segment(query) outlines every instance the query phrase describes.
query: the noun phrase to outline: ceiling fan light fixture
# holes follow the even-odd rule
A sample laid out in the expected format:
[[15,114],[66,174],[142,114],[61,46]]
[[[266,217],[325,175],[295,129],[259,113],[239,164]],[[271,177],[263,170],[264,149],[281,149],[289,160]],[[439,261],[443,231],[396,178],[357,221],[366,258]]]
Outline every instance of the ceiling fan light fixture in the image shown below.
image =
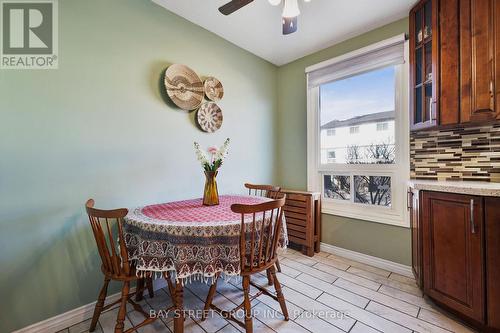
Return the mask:
[[299,16],[300,14],[300,10],[298,4],[298,0],[284,0],[284,6],[283,10],[282,17],[286,18],[290,18]]
[[281,0],[268,0],[269,3],[273,6],[277,6],[281,4]]
[[283,35],[288,35],[293,33],[297,31],[297,17],[294,17],[290,18],[282,18],[282,31]]

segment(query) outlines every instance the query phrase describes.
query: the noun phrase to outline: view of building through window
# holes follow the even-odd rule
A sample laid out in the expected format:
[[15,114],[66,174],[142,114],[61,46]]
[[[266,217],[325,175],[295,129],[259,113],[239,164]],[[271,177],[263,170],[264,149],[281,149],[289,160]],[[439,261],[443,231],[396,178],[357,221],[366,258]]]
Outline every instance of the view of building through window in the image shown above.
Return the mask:
[[320,117],[321,125],[320,134],[321,164],[333,163],[329,160],[329,152],[335,151],[336,157],[334,163],[353,164],[381,164],[394,163],[395,155],[395,134],[394,130],[395,116],[395,87],[395,67],[392,66],[321,85],[320,90]]
[[395,164],[395,66],[387,67],[325,84],[320,86],[320,164],[332,164],[353,165],[348,175],[327,174],[323,176],[324,197],[364,204],[391,207],[391,177],[387,176],[364,174],[356,169],[356,165],[367,164]]

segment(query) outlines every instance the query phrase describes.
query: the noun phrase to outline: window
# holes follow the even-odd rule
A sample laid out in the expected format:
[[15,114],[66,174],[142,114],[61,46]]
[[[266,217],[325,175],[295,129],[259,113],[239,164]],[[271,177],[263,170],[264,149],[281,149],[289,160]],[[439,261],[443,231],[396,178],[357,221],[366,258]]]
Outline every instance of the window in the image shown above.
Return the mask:
[[387,131],[389,127],[389,124],[386,122],[382,123],[377,123],[376,127],[377,131]]
[[[379,69],[319,85],[319,97],[320,101],[319,114],[321,127],[327,127],[335,126],[341,134],[344,130],[351,135],[341,136],[332,141],[327,138],[321,138],[320,147],[324,150],[339,149],[338,163],[351,164],[389,164],[394,162],[395,144],[394,126],[392,132],[379,133],[379,125],[394,123],[395,117],[395,84],[396,66],[392,65]],[[359,96],[359,89],[363,89],[363,97]],[[331,163],[327,160],[322,160],[321,163]],[[373,86],[372,82],[380,83]]]
[[383,176],[363,176],[355,175],[354,178],[355,198],[354,201],[358,203],[381,206],[390,207],[391,205],[391,177]]
[[334,163],[336,159],[336,154],[335,150],[329,150],[327,153],[328,162],[330,163]]
[[[308,94],[308,189],[314,191],[323,191],[323,212],[343,216],[396,225],[408,226],[405,196],[406,184],[409,177],[409,148],[408,103],[407,99],[408,65],[405,61],[408,50],[403,36],[398,36],[387,40],[307,68]],[[332,131],[337,136],[331,137]]]
[[326,198],[342,200],[350,200],[350,176],[334,175],[324,175],[324,182],[325,186],[324,195]]
[[335,136],[336,134],[336,130],[334,129],[327,129],[327,136]]

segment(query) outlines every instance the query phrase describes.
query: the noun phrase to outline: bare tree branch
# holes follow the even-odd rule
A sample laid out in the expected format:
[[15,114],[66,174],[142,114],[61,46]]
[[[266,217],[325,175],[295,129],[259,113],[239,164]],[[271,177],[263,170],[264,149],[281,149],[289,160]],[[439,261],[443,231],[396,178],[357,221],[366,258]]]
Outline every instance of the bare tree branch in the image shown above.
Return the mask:
[[[391,204],[390,196],[389,192],[390,188],[390,177],[382,176],[361,176],[355,175],[355,201],[362,203],[370,203],[376,205],[383,205],[387,206]],[[394,144],[384,143],[379,144],[372,144],[369,146],[364,148],[364,159],[363,157],[362,147],[356,145],[348,146],[347,149],[347,164],[365,164],[369,163],[382,164],[392,164],[395,160],[395,148]]]

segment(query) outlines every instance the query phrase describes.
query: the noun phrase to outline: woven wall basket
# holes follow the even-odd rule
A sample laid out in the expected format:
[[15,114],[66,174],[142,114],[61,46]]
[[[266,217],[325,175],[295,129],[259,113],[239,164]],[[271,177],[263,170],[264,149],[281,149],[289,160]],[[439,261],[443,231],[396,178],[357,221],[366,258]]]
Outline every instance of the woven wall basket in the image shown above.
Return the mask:
[[204,89],[202,81],[194,71],[185,65],[178,64],[174,64],[169,66],[165,73],[165,85],[167,93],[171,100],[181,109],[190,111],[198,108],[201,104],[204,98]]
[[210,102],[204,102],[201,106],[197,113],[197,120],[198,124],[203,131],[211,133],[216,131],[222,126],[223,118],[222,111],[216,103]]
[[216,102],[221,100],[222,99],[224,94],[224,90],[222,84],[217,78],[213,77],[209,77],[205,79],[204,84],[204,88],[205,94],[209,100]]

